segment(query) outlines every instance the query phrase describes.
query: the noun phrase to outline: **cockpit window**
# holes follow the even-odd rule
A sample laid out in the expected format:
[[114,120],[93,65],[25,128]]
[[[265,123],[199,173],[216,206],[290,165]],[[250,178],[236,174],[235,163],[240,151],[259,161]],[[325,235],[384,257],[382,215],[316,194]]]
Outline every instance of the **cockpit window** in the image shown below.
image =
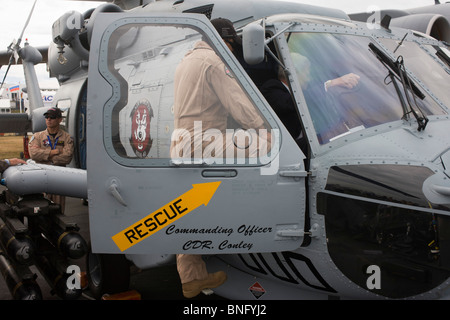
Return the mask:
[[268,154],[271,148],[270,139],[272,126],[268,122],[260,109],[251,98],[216,47],[204,32],[192,26],[186,26],[135,24],[126,24],[114,30],[108,42],[108,60],[106,70],[100,70],[113,86],[113,96],[105,107],[105,122],[107,127],[105,141],[111,143],[110,155],[121,163],[134,166],[202,164],[215,165],[258,165],[268,161]]
[[[448,47],[444,45],[430,45],[432,44],[423,46],[435,56],[438,57],[447,68],[450,68],[450,52],[449,47]],[[450,70],[446,70],[448,71],[446,72],[450,74]]]
[[[388,71],[370,50],[369,46],[371,39],[366,37],[324,33],[286,33],[291,56],[295,69],[295,74],[300,84],[319,143],[324,144],[353,132],[389,122],[396,121],[410,117],[409,111],[402,106],[401,99],[405,99],[403,88],[400,93],[388,76]],[[419,107],[426,115],[438,115],[447,113],[427,94],[424,99],[417,99]]]
[[[396,57],[402,56],[404,58],[406,67],[415,74],[420,74],[420,80],[424,82],[427,87],[431,89],[434,95],[435,94],[445,105],[450,106],[450,97],[448,93],[450,89],[450,75],[446,72],[444,68],[440,67],[435,60],[431,59],[429,55],[414,42],[406,41],[401,42],[390,39],[379,39],[390,51],[394,52]],[[436,48],[432,48],[438,58],[440,52],[444,62],[449,59],[446,53],[445,49],[440,49],[441,51],[437,51]]]

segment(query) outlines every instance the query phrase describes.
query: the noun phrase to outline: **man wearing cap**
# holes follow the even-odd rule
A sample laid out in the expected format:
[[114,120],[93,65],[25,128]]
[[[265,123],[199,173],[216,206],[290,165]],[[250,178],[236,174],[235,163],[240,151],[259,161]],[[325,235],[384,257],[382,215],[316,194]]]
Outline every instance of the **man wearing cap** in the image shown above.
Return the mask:
[[242,66],[247,73],[258,88],[265,83],[269,79],[277,77],[277,62],[270,56],[266,56],[264,60],[258,64],[252,65],[248,64],[244,59],[242,44],[242,40],[237,34],[233,24],[229,19],[223,18],[216,18],[211,20],[211,23]]
[[[50,108],[44,113],[47,129],[43,131],[34,134],[29,143],[29,151],[31,159],[37,162],[37,163],[61,166],[65,166],[71,162],[74,148],[72,137],[66,132],[59,127],[62,120],[62,114],[60,108]],[[49,198],[56,203],[60,203],[62,212],[64,212],[65,199],[63,196],[53,195],[48,195]]]
[[223,18],[218,18],[211,20],[211,23],[232,52],[236,51],[241,49],[242,42],[239,36],[238,37],[233,24],[230,20]]

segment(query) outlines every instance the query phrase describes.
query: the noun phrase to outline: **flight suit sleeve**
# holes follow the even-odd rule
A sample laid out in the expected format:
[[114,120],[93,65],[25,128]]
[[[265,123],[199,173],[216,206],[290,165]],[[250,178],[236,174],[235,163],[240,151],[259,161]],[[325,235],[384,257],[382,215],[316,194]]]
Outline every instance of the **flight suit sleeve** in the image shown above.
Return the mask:
[[0,160],[0,173],[3,173],[9,166],[7,162],[3,160]]
[[31,139],[30,138],[29,147],[29,151],[31,159],[37,162],[45,162],[49,161],[49,157],[51,149],[47,148],[42,145],[42,134],[40,133],[35,133]]
[[220,62],[212,66],[210,70],[208,82],[212,85],[220,101],[227,110],[238,123],[243,126],[243,129],[255,129],[262,128],[264,124],[263,120],[253,104],[249,99],[232,74],[221,60]]
[[64,138],[64,146],[61,151],[60,149],[60,154],[53,156],[52,161],[54,165],[59,165],[61,166],[69,164],[72,159],[73,155],[74,147],[73,140],[71,136],[65,133]]

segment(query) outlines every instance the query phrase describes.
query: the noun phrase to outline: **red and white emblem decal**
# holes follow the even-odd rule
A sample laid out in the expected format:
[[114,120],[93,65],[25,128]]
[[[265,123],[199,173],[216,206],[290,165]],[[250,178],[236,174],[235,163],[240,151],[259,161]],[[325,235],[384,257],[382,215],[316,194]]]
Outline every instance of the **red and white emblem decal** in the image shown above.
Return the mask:
[[153,116],[153,112],[149,100],[144,99],[137,102],[134,107],[130,115],[130,117],[132,122],[130,144],[137,157],[143,158],[147,156],[151,148],[153,140],[151,139],[150,130],[150,123]]
[[249,289],[249,290],[253,295],[256,299],[258,299],[267,292],[265,290],[258,282],[255,282]]

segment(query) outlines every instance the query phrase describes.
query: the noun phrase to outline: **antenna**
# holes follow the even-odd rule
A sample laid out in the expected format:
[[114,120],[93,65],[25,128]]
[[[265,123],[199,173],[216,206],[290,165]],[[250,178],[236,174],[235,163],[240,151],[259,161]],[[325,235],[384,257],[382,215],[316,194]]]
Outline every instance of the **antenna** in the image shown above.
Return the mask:
[[390,30],[389,27],[391,20],[391,16],[387,15],[385,15],[381,21],[380,25],[382,25],[380,26],[387,30]]

